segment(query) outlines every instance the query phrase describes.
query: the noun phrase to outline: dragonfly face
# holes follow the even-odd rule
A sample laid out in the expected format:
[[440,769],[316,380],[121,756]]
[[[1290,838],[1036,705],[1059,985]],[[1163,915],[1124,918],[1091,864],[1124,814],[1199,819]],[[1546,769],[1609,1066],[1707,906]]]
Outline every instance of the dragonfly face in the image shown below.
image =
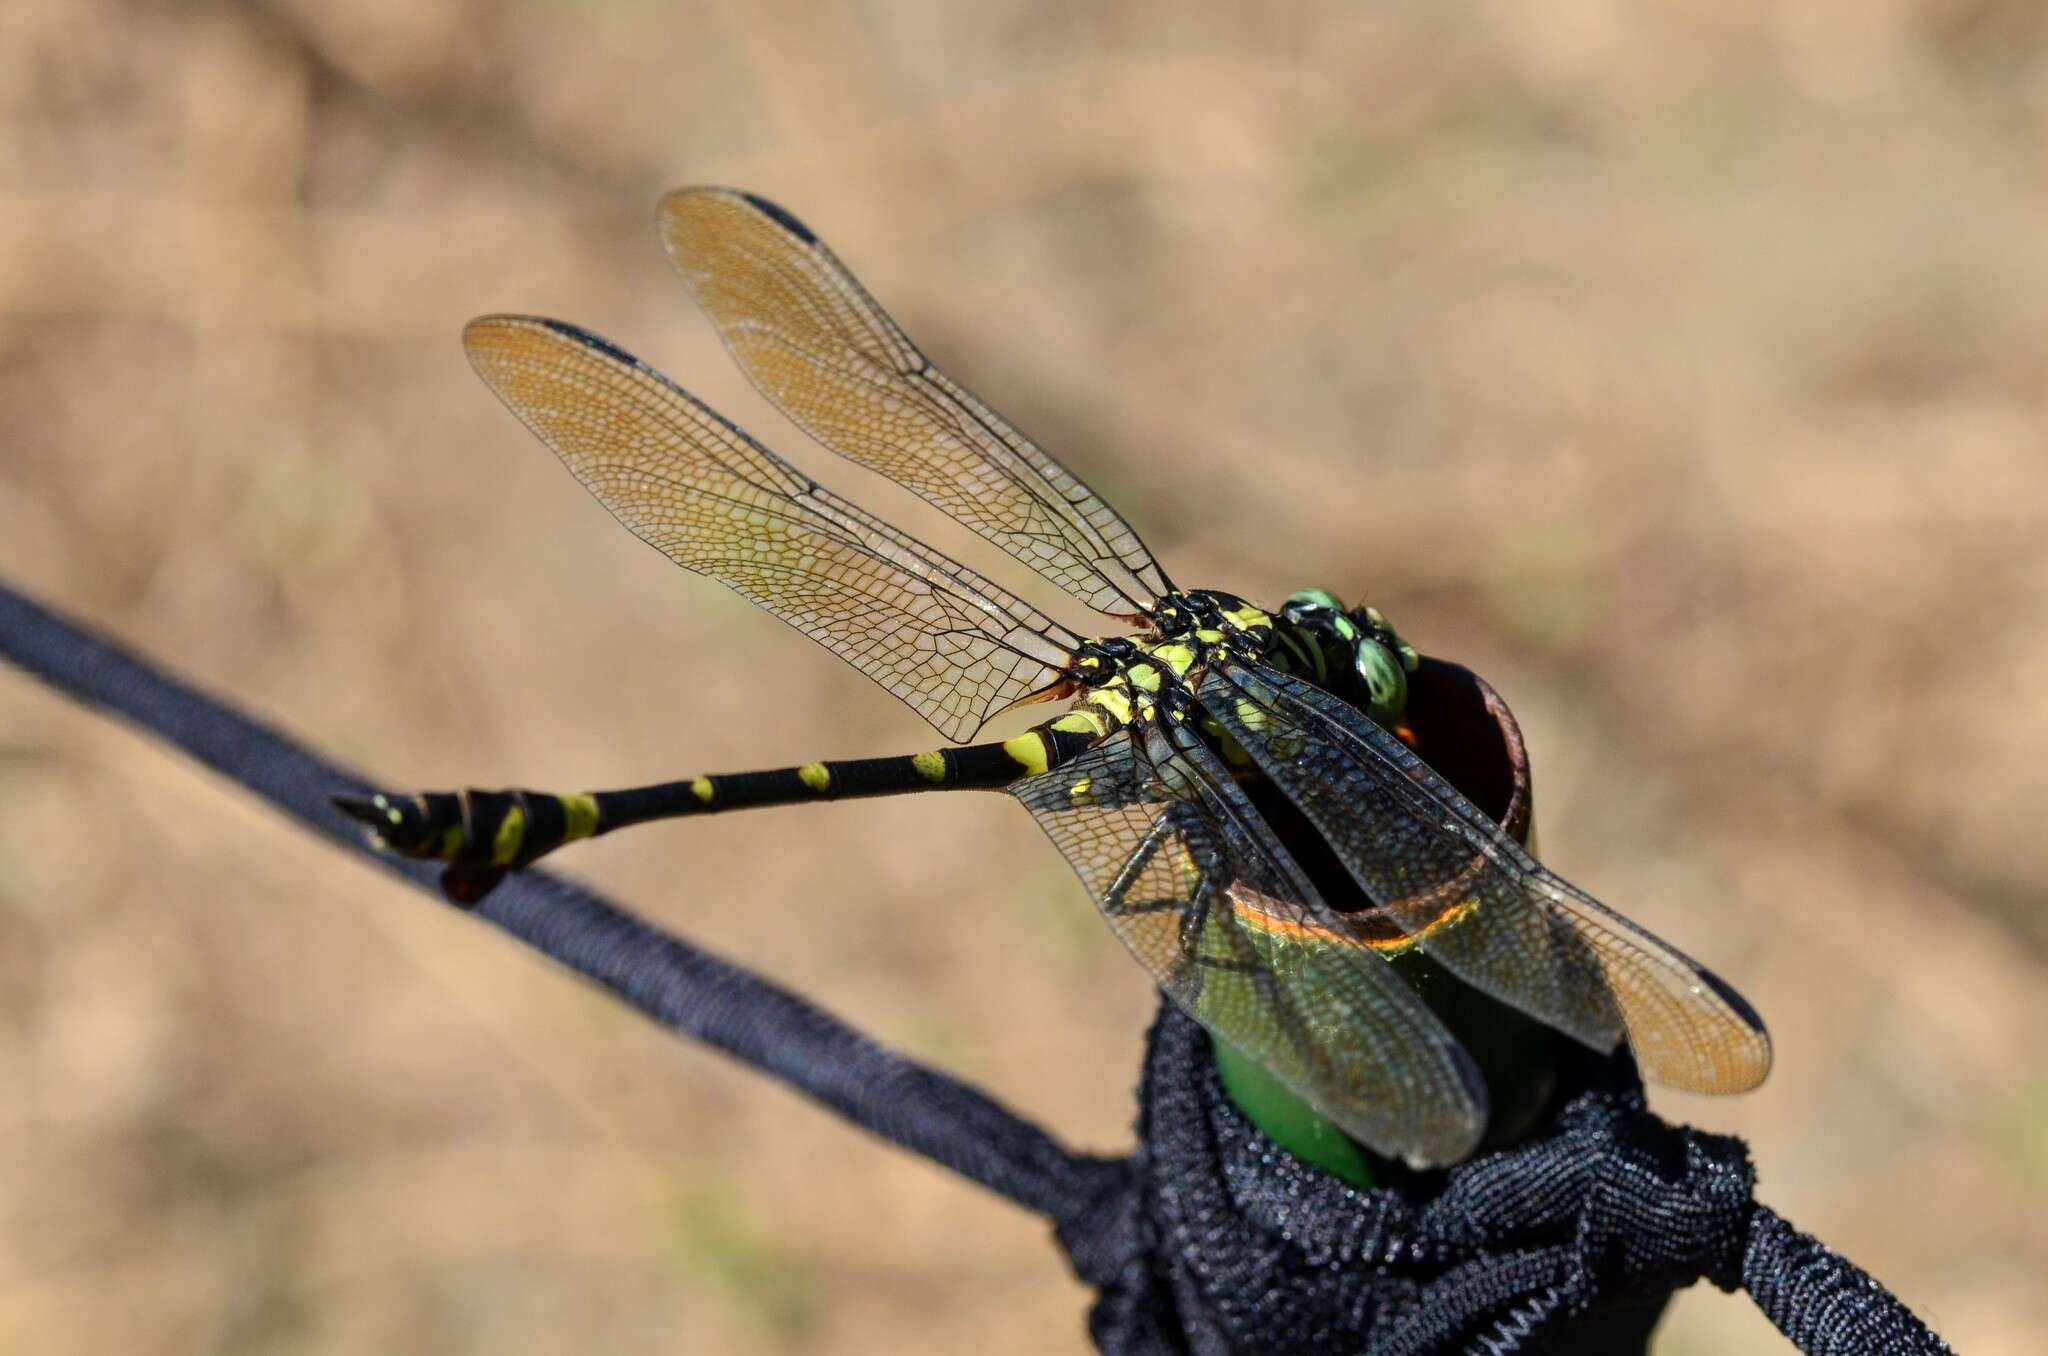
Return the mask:
[[[823,488],[671,381],[610,342],[566,322],[504,315],[471,322],[464,341],[476,371],[624,526],[685,569],[714,578],[827,647],[910,706],[953,746],[897,757],[829,761],[600,793],[464,792],[343,800],[392,849],[445,860],[448,892],[465,902],[562,843],[638,822],[754,806],[959,787],[1003,790],[1018,798],[1067,859],[1105,920],[1173,1001],[1364,1144],[1419,1166],[1452,1163],[1473,1150],[1487,1121],[1488,1086],[1468,1053],[1388,959],[1418,950],[1457,982],[1599,1051],[1628,1039],[1646,1076],[1696,1091],[1746,1091],[1769,1069],[1770,1045],[1753,1010],[1707,970],[1536,862],[1512,832],[1422,759],[1404,719],[1413,686],[1433,672],[1377,611],[1303,589],[1272,614],[1225,592],[1177,589],[1126,520],[1076,476],[928,359],[819,239],[782,208],[731,189],[686,189],[663,201],[662,235],[683,279],[753,383],[818,442],[919,495],[1085,606],[1140,633],[1088,640],[997,583]],[[993,715],[1056,698],[1073,709],[1009,740],[969,744]]]

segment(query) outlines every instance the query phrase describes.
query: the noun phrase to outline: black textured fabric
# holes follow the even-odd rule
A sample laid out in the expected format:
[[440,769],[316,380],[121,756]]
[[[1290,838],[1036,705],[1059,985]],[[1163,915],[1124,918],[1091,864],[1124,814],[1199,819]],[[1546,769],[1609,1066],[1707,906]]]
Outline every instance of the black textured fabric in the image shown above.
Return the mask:
[[1420,1356],[1439,1352],[1640,1354],[1671,1292],[1704,1277],[1725,1290],[1748,1288],[1769,1318],[1806,1353],[1937,1353],[1949,1350],[1878,1283],[1753,1201],[1754,1174],[1740,1140],[1666,1125],[1649,1114],[1626,1056],[1568,1059],[1564,1107],[1544,1134],[1439,1173],[1408,1175],[1392,1185],[1360,1190],[1295,1159],[1266,1140],[1221,1089],[1206,1033],[1176,1009],[1165,1007],[1152,1033],[1143,1085],[1135,1204],[1106,1220],[1124,1250],[1075,1254],[1083,1275],[1102,1290],[1091,1328],[1104,1353],[1364,1353],[1368,1356]]
[[[1205,1032],[1168,1006],[1154,1027],[1140,1090],[1139,1149],[1124,1161],[1077,1155],[968,1085],[903,1058],[791,993],[661,931],[584,889],[537,870],[512,875],[476,914],[607,988],[644,1013],[770,1074],[867,1129],[1048,1217],[1078,1274],[1099,1291],[1089,1329],[1110,1356],[1241,1352],[1416,1356],[1450,1352],[1638,1354],[1672,1290],[1701,1278],[1746,1291],[1800,1350],[1819,1356],[1916,1356],[1949,1350],[1876,1281],[1752,1200],[1753,1172],[1738,1140],[1668,1127],[1647,1114],[1627,1060],[1581,1057],[1566,1068],[1569,1101],[1546,1134],[1443,1172],[1360,1191],[1296,1160],[1264,1139],[1220,1089]],[[0,584],[0,654],[57,688],[156,734],[307,825],[440,899],[433,867],[376,855],[327,798],[364,787],[360,778]]]
[[1947,1352],[1951,1349],[1895,1298],[1883,1285],[1814,1238],[1798,1230],[1764,1206],[1758,1206],[1752,1220],[1741,1283],[1765,1315],[1808,1356],[1917,1356],[1921,1353]]

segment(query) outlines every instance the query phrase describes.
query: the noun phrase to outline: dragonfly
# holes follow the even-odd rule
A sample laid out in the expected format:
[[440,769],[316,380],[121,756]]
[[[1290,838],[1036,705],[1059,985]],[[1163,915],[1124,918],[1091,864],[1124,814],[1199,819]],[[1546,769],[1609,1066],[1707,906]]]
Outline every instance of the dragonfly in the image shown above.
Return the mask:
[[[766,198],[726,188],[689,188],[662,200],[660,232],[683,281],[751,382],[818,443],[918,495],[1119,629],[1095,637],[1074,632],[1010,590],[821,486],[661,373],[603,337],[564,321],[498,314],[468,324],[464,347],[479,376],[628,530],[687,570],[713,578],[836,653],[922,716],[948,743],[930,751],[713,775],[611,791],[472,790],[337,796],[385,850],[444,863],[443,890],[464,905],[479,902],[504,876],[569,843],[645,822],[748,808],[942,790],[997,790],[1019,800],[1072,866],[1101,916],[1172,1002],[1363,1145],[1419,1169],[1453,1164],[1474,1152],[1488,1120],[1488,1087],[1473,1058],[1395,965],[1416,951],[1460,981],[1601,1053],[1627,1042],[1644,1076],[1689,1091],[1751,1090],[1770,1069],[1771,1041],[1751,1005],[1705,967],[1555,873],[1420,756],[1402,714],[1421,658],[1378,610],[1305,588],[1271,611],[1224,591],[1178,588],[1117,509],[926,356],[810,228]],[[1020,735],[974,743],[992,717],[1042,701],[1065,708]]]

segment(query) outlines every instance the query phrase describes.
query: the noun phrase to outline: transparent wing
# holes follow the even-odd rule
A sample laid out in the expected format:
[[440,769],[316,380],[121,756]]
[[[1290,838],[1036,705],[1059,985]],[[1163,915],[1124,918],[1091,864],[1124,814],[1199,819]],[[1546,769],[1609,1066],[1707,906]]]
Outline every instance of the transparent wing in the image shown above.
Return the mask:
[[897,481],[1099,611],[1122,618],[1141,614],[1169,586],[1165,575],[1128,523],[1099,496],[926,358],[825,245],[794,217],[768,201],[725,188],[695,188],[670,193],[661,206],[661,232],[674,263],[751,382],[815,438],[841,455]]
[[1347,941],[1349,927],[1321,898],[1207,749],[1182,732],[1126,730],[1062,766],[1012,788],[1066,857],[1114,930],[1176,1004],[1366,1145],[1420,1167],[1450,1164],[1472,1152],[1486,1121],[1484,1084],[1470,1058],[1379,954]]
[[1691,1092],[1744,1092],[1762,1082],[1771,1064],[1770,1041],[1756,1012],[1723,981],[1666,943],[1551,872],[1400,741],[1351,706],[1311,685],[1268,668],[1231,661],[1217,666],[1198,695],[1202,706],[1314,825],[1374,903],[1431,957],[1461,979],[1599,1050],[1611,1050],[1625,1032],[1645,1076]]
[[990,715],[1057,680],[1078,638],[998,586],[821,488],[663,376],[598,336],[559,321],[495,315],[474,321],[465,329],[464,344],[477,373],[628,529],[687,569],[713,577],[827,647],[909,705],[952,741],[969,740]]

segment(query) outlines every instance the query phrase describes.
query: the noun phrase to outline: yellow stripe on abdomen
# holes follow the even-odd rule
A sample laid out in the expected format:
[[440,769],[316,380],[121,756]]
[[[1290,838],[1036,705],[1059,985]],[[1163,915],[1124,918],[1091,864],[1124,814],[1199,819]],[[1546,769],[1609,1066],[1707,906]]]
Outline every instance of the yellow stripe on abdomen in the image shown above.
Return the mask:
[[562,795],[558,797],[563,809],[565,826],[563,837],[563,842],[574,841],[591,837],[597,832],[599,817],[598,807],[594,796],[586,793]]
[[1004,740],[1001,748],[1029,775],[1037,775],[1046,772],[1049,766],[1045,740],[1035,731]]
[[523,806],[515,804],[508,809],[495,834],[491,859],[493,865],[509,865],[515,860],[525,838],[526,814]]

